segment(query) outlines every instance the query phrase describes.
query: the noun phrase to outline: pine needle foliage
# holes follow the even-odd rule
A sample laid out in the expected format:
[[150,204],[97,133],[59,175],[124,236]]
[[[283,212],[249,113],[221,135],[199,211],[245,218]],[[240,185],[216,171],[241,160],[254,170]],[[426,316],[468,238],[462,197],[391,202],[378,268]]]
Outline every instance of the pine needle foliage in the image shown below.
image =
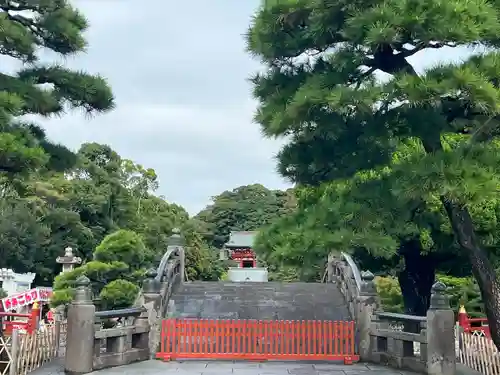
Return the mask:
[[[339,248],[362,246],[380,254],[394,252],[404,238],[418,237],[424,249],[433,247],[434,233],[451,233],[456,239],[455,247],[466,255],[480,288],[495,344],[500,348],[500,284],[488,253],[488,236],[482,236],[482,212],[498,211],[500,110],[500,1],[490,0],[267,0],[256,13],[247,34],[248,50],[265,64],[267,70],[253,76],[254,94],[260,104],[255,117],[267,137],[285,137],[289,140],[278,155],[278,168],[281,174],[298,184],[315,187],[312,191],[314,205],[296,218],[298,229],[327,227],[326,242]],[[465,52],[462,61],[440,63],[423,70],[413,64],[422,51],[440,50],[444,58],[453,48]]]
[[25,115],[57,116],[64,114],[66,110],[78,108],[89,114],[104,112],[114,108],[114,98],[111,90],[105,79],[100,76],[72,70],[60,65],[42,62],[40,56],[48,52],[61,56],[69,56],[84,52],[87,45],[83,35],[89,25],[85,17],[66,0],[9,0],[0,2],[0,55],[17,62],[19,69],[13,73],[0,70],[0,173],[11,175],[28,172],[43,166],[50,169],[63,170],[71,165],[77,159],[64,146],[54,144],[48,140],[40,127],[32,124],[27,125],[19,119]]

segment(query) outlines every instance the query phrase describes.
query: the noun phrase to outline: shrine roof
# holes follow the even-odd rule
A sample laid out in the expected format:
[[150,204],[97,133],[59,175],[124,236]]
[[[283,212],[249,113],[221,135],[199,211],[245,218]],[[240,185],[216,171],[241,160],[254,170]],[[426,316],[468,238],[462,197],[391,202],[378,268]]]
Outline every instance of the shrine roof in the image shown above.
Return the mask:
[[255,240],[255,238],[258,232],[254,231],[235,231],[230,233],[230,237],[228,242],[224,246],[227,248],[252,248]]

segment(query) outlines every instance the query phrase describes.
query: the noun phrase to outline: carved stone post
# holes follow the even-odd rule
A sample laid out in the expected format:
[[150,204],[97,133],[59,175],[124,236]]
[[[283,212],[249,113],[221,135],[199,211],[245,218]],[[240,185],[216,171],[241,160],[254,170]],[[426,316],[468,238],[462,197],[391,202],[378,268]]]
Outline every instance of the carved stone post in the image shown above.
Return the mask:
[[336,278],[334,265],[335,257],[333,253],[330,253],[328,256],[327,267],[327,281],[328,283],[332,283],[336,281]]
[[453,310],[450,307],[449,300],[445,293],[446,287],[443,283],[438,282],[433,285],[431,298],[430,307],[427,313],[427,328],[426,332],[427,336],[427,373],[430,375],[455,375],[456,371],[455,340],[454,330],[455,322]]
[[379,307],[378,295],[374,281],[374,276],[371,272],[367,271],[361,273],[361,277],[362,281],[361,288],[357,303],[358,305],[356,318],[359,337],[359,352],[362,361],[369,361],[371,357],[371,337],[370,339],[371,322],[373,314]]
[[146,308],[147,319],[150,326],[149,340],[150,358],[154,358],[158,348],[160,337],[160,328],[158,327],[161,321],[161,308],[162,296],[161,294],[162,282],[156,279],[157,273],[156,269],[150,269],[146,274],[146,279],[143,284],[144,307]]
[[145,332],[139,334],[139,337],[135,339],[135,343],[134,347],[142,349],[148,349],[149,353],[148,358],[152,359],[157,350],[156,346],[153,348],[156,350],[152,350],[151,341],[151,334],[155,331],[159,331],[156,326],[152,327],[150,324],[150,312],[144,306],[144,309],[140,316],[135,319],[134,325],[138,327],[149,327],[149,333]]
[[77,286],[73,302],[69,305],[67,320],[67,336],[65,360],[64,366],[66,374],[77,375],[92,372],[93,368],[94,344],[95,330],[94,326],[95,314],[95,307],[92,302],[90,285],[90,281],[86,276],[82,276],[75,281]]
[[185,242],[183,237],[180,235],[180,231],[177,227],[172,230],[172,235],[169,239],[168,244],[168,248],[172,247],[176,248],[179,260],[180,260],[180,281],[182,284],[185,280],[185,257],[184,246]]
[[146,272],[146,278],[143,283],[143,291],[144,295],[149,299],[144,301],[146,303],[157,297],[161,292],[161,285],[162,287],[161,281],[157,280],[156,277],[158,275],[156,270],[153,267]]

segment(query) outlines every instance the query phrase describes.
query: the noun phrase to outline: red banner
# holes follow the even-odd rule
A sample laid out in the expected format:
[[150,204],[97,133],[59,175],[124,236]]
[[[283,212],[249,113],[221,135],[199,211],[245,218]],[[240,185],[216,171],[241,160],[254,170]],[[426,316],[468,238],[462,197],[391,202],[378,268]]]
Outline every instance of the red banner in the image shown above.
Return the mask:
[[2,299],[2,303],[4,311],[6,312],[18,309],[18,308],[30,305],[36,302],[48,302],[52,295],[52,288],[35,288],[30,290],[16,294],[7,297]]

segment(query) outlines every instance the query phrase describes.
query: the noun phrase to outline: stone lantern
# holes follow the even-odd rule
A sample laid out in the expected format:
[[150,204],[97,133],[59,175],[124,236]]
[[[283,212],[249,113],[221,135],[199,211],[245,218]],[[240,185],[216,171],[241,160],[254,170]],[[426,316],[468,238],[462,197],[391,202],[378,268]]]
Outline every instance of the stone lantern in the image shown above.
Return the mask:
[[82,263],[82,259],[81,258],[74,255],[73,250],[71,247],[66,247],[64,256],[58,257],[57,257],[56,261],[58,264],[62,264],[62,269],[61,273],[67,272],[73,270],[76,264],[77,265],[78,265]]

